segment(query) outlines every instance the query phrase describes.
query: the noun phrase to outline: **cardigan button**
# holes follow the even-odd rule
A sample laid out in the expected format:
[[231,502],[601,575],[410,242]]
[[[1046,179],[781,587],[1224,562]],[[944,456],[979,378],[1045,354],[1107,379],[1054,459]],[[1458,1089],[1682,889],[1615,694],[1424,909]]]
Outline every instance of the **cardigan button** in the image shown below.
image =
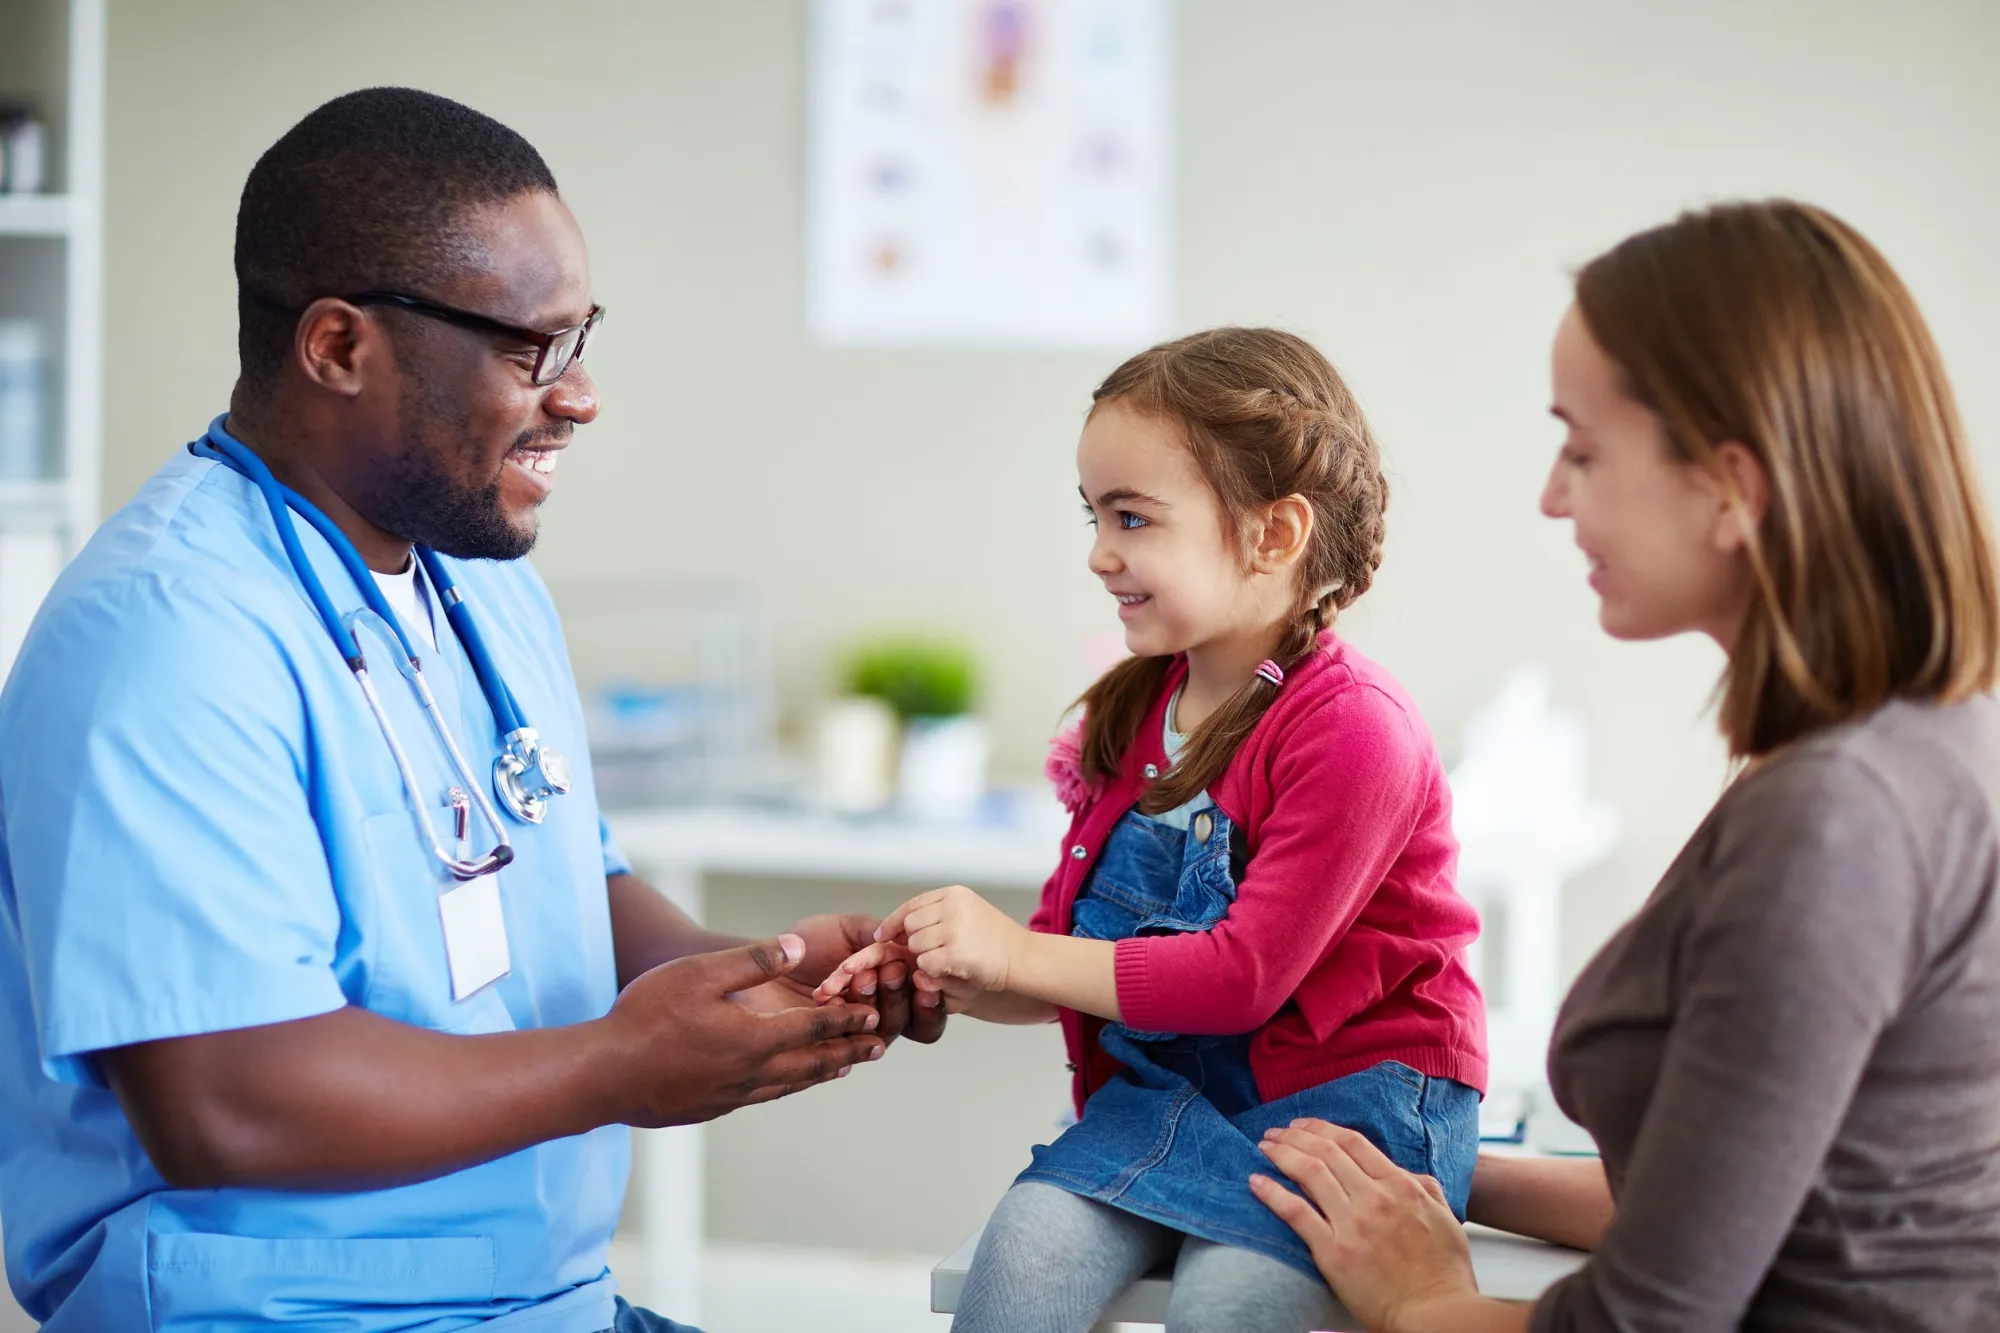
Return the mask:
[[1088,848],[1082,844],[1077,844],[1071,847],[1070,854],[1073,859],[1082,860],[1088,856]]
[[1157,766],[1149,763],[1145,765],[1143,769],[1144,775],[1147,779],[1157,779],[1159,775],[1159,770]]

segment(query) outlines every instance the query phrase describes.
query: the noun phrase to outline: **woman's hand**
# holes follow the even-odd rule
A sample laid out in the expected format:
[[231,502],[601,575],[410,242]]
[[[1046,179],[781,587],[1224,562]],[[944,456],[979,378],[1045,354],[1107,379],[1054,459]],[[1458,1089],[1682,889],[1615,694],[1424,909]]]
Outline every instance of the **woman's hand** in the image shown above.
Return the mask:
[[952,886],[922,894],[899,907],[884,920],[875,935],[879,941],[901,940],[906,944],[925,979],[939,982],[945,994],[963,998],[966,985],[983,991],[1006,991],[1016,958],[1031,932],[965,886]]
[[1300,1235],[1335,1293],[1370,1330],[1492,1327],[1478,1315],[1499,1314],[1478,1296],[1466,1238],[1434,1178],[1416,1176],[1396,1166],[1360,1133],[1317,1120],[1298,1120],[1286,1129],[1268,1131],[1261,1146],[1274,1165],[1303,1189],[1304,1199],[1265,1176],[1251,1177],[1252,1193]]

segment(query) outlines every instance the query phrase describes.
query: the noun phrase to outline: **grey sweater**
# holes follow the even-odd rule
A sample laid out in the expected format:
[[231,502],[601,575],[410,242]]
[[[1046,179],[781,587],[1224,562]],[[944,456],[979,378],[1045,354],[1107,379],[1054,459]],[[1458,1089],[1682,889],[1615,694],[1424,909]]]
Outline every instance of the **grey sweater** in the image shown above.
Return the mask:
[[1558,1104],[1597,1139],[1617,1206],[1616,1219],[1588,1264],[1544,1295],[1533,1315],[1537,1332],[1697,1333],[1708,1330],[2000,1330],[2000,800],[2000,703],[1985,697],[1945,708],[1903,703],[1798,743],[1727,790],[1639,913],[1603,948],[1575,983],[1559,1018],[1549,1069]]

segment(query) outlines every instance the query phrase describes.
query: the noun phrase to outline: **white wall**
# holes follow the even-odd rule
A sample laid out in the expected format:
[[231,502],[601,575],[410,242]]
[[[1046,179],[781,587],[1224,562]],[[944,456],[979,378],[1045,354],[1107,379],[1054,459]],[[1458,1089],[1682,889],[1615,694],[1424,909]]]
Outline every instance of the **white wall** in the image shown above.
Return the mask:
[[[1996,383],[2000,108],[2000,5],[1843,0],[1462,0],[1413,5],[1303,0],[1186,0],[1180,17],[1179,326],[1274,321],[1317,339],[1355,384],[1385,441],[1395,489],[1387,565],[1347,627],[1410,685],[1451,756],[1466,716],[1521,661],[1549,664],[1560,700],[1589,720],[1599,794],[1622,814],[1629,836],[1614,858],[1573,886],[1566,916],[1567,969],[1634,907],[1718,790],[1723,765],[1703,707],[1719,658],[1701,643],[1620,647],[1601,637],[1568,534],[1536,516],[1535,495],[1558,436],[1546,410],[1546,344],[1566,299],[1566,272],[1627,231],[1714,197],[1791,193],[1832,206],[1868,232],[1901,268],[1932,320],[1990,472],[2000,420]],[[987,652],[1003,766],[1032,773],[1047,726],[1084,679],[1083,643],[1113,622],[1083,563],[1069,455],[1089,387],[1115,358],[1091,355],[827,352],[801,335],[802,0],[692,3],[352,0],[336,8],[255,0],[113,0],[111,30],[107,496],[114,504],[223,405],[234,368],[229,247],[236,194],[254,155],[320,99],[370,82],[411,82],[465,99],[519,127],[547,154],[592,243],[598,294],[612,312],[591,360],[608,408],[567,460],[537,559],[559,588],[618,574],[731,576],[752,585],[778,613],[785,696],[795,709],[819,688],[828,646],[882,621],[962,628]]]

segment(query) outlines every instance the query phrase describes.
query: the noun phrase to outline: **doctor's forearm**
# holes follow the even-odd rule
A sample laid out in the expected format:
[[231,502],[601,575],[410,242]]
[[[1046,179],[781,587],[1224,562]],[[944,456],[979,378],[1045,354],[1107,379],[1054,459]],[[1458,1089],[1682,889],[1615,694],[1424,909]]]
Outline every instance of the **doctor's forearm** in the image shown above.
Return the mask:
[[617,982],[621,989],[649,969],[690,954],[712,952],[746,943],[746,939],[705,929],[651,885],[630,873],[609,876],[607,881]]
[[184,1188],[238,1186],[316,1190],[377,1188],[427,1179],[617,1120],[620,1064],[596,1024],[479,1036],[447,1035],[402,1024],[356,1007],[302,1020],[129,1047],[100,1054],[99,1062],[154,1164],[171,1183]]

